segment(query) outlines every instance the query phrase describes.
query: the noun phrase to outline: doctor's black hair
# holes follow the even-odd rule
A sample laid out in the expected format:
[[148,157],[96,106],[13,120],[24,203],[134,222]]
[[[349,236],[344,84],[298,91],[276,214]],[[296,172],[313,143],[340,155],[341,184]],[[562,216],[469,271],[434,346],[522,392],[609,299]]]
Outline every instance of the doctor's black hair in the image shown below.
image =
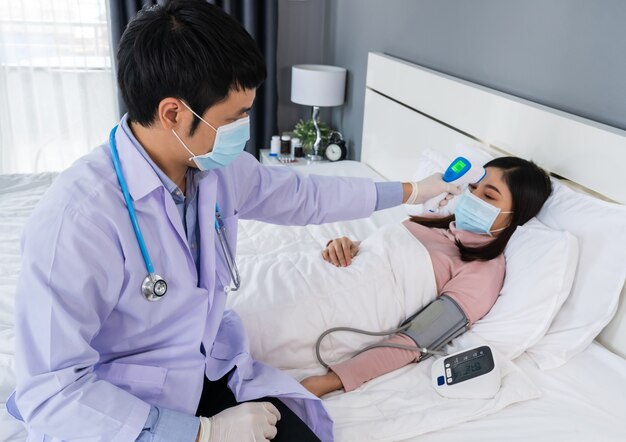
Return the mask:
[[[512,195],[512,212],[509,226],[500,232],[498,236],[485,245],[476,247],[469,247],[456,240],[456,244],[459,249],[462,261],[487,261],[495,258],[504,252],[505,247],[518,226],[522,225],[537,215],[552,192],[552,185],[548,174],[533,162],[516,157],[500,157],[492,160],[485,164],[485,168],[492,167],[502,170],[504,180]],[[452,215],[444,218],[435,218],[412,216],[410,220],[427,227],[448,229],[450,223],[456,218]]]
[[[129,120],[147,127],[153,123],[161,100],[170,96],[183,100],[201,116],[208,109],[226,98],[230,90],[255,89],[266,79],[266,66],[262,55],[255,41],[236,20],[220,8],[210,4],[205,0],[170,0],[162,4],[143,8],[126,28],[121,38],[117,54],[117,78],[120,91],[127,108]],[[195,115],[189,136],[195,132],[200,121]]]

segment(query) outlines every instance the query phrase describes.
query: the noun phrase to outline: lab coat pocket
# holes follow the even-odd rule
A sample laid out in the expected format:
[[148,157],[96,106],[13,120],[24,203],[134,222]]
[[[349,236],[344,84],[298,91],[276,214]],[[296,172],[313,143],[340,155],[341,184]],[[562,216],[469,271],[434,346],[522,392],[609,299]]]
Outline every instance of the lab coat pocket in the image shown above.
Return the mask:
[[218,333],[211,350],[210,355],[214,360],[218,360],[221,368],[230,370],[233,364],[237,366],[238,371],[242,378],[248,380],[254,378],[253,359],[249,353],[249,349],[245,332],[238,316],[233,312],[227,310],[224,314]]
[[215,341],[212,348],[210,354],[213,358],[230,361],[242,352],[233,345],[226,343]]
[[253,361],[250,355],[239,351],[231,346],[216,341],[213,346],[211,353],[210,352],[212,358],[217,359],[231,366],[230,363],[235,364],[242,379],[249,380],[254,378]]
[[167,374],[168,368],[135,364],[115,363],[101,365],[97,371],[98,378],[107,381],[127,391],[137,397],[149,403],[154,404],[159,399]]

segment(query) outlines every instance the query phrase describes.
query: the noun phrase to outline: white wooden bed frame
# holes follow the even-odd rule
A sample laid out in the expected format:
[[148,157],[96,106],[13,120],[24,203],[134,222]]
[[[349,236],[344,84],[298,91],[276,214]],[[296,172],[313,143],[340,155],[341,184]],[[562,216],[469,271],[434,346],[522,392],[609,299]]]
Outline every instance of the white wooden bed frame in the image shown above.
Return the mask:
[[[380,53],[369,53],[365,100],[361,160],[389,180],[405,180],[414,173],[415,165],[423,150],[428,148],[451,154],[458,143],[480,143],[485,150],[500,156],[508,154],[532,160],[555,176],[564,179],[567,184],[601,199],[626,204],[626,176],[622,170],[626,162],[626,131],[621,130],[490,89]],[[626,288],[625,284],[616,316],[597,338],[600,343],[621,357],[626,358]]]

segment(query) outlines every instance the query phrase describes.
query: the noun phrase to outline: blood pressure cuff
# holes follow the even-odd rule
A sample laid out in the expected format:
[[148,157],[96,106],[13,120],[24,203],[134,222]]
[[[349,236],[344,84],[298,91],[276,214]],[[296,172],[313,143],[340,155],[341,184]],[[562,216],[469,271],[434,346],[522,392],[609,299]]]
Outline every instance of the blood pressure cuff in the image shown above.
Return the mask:
[[[438,350],[456,337],[462,334],[468,329],[469,322],[465,314],[453,299],[444,294],[417,313],[405,321],[402,325],[411,324],[407,329],[401,332],[408,336],[416,343],[419,348],[425,348],[429,350]],[[422,359],[431,354],[422,355]]]

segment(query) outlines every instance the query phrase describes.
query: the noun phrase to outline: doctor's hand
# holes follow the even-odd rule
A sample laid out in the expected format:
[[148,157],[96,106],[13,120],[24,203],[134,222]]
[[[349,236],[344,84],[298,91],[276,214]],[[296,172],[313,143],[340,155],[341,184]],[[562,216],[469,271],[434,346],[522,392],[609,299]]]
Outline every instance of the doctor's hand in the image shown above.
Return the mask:
[[443,181],[441,173],[436,173],[418,182],[403,183],[403,191],[404,195],[403,202],[406,204],[421,204],[438,195],[442,195],[442,200],[446,200],[444,204],[440,204],[440,206],[447,204],[447,201],[456,195],[459,195],[462,191],[459,187],[453,184]]
[[277,408],[269,402],[251,402],[241,404],[223,411],[210,418],[200,417],[200,429],[198,435],[197,442],[255,442],[271,440],[277,435],[276,423],[281,417]]
[[322,256],[325,261],[329,262],[338,267],[346,267],[350,265],[354,256],[358,253],[358,244],[345,237],[334,239],[328,242],[326,247],[322,252]]

